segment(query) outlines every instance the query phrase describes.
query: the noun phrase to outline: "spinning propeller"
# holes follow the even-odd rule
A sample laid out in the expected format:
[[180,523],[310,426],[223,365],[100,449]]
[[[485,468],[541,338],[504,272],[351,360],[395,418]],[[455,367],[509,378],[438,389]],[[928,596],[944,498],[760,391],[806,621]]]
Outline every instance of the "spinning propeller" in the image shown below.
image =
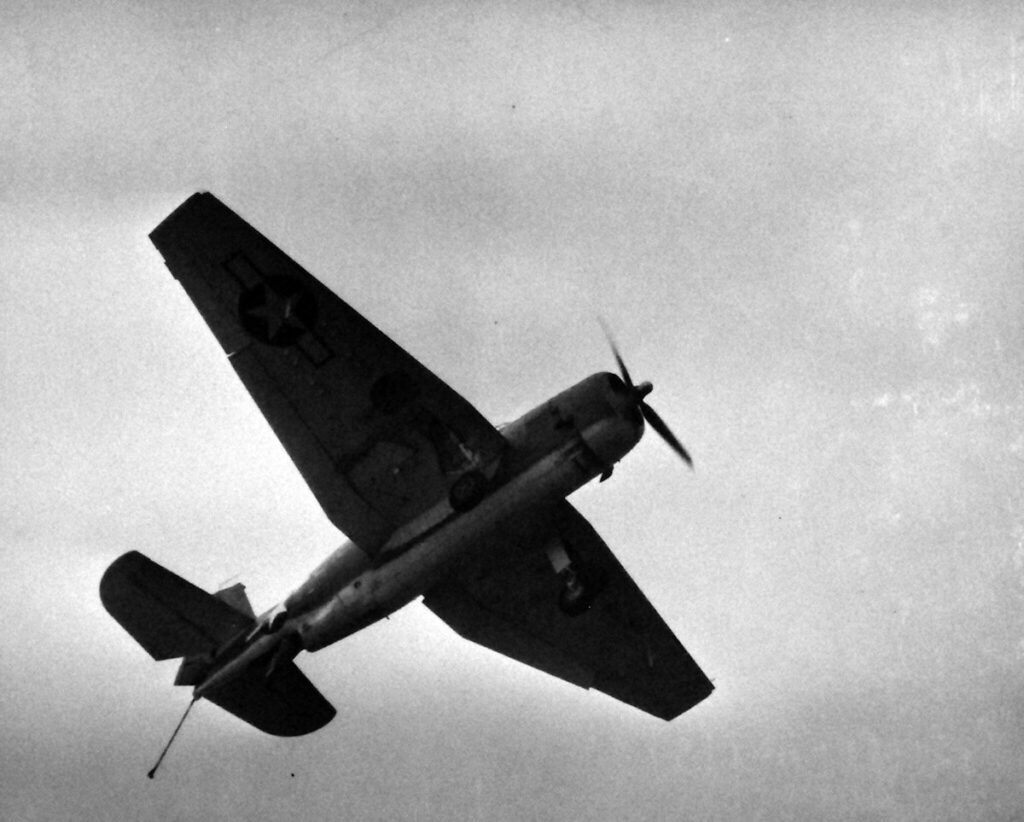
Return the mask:
[[619,368],[622,379],[632,398],[641,412],[644,419],[683,460],[693,470],[693,461],[685,448],[679,441],[659,415],[644,401],[645,397],[653,391],[653,384],[648,381],[635,385],[611,335],[610,331],[602,321],[602,326]]

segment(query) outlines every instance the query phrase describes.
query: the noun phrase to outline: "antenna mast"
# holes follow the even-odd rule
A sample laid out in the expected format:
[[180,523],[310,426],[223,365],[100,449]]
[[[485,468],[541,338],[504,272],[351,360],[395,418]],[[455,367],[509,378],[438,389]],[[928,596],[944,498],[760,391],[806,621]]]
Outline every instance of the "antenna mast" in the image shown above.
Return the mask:
[[199,697],[193,697],[186,709],[179,722],[153,768],[147,773],[148,779],[154,779],[156,772],[181,728],[191,709]]

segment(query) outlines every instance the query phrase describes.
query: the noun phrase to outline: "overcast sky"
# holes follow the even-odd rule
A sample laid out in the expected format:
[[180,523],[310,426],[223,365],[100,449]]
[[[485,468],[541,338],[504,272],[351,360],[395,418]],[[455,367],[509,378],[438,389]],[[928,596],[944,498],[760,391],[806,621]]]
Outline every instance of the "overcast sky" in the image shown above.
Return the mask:
[[[0,663],[0,817],[13,820],[374,819],[1013,819],[1024,813],[1021,760],[1024,749],[1024,323],[1024,14],[1017,3],[759,4],[584,3],[259,3],[213,12],[206,3],[6,3],[0,11],[0,298],[2,309]],[[96,587],[106,565],[134,548],[209,590],[239,578],[258,610],[276,602],[340,542],[146,234],[194,190],[213,191],[497,422],[510,420],[588,374],[614,366],[595,317],[608,320],[635,377],[656,383],[650,400],[695,455],[694,474],[649,435],[607,481],[572,497],[718,687],[713,697],[670,725],[462,641],[420,604],[299,663],[339,711],[333,723],[308,738],[269,738],[205,702],[198,705],[154,783],[144,777],[189,699],[172,685],[175,663],[155,664],[101,608]]]

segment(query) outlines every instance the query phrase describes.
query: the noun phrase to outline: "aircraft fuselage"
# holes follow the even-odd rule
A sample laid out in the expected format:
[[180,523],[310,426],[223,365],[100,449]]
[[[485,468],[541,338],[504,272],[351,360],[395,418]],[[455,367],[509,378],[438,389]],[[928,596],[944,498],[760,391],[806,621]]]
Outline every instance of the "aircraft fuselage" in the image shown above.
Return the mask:
[[196,690],[197,696],[219,685],[254,660],[274,651],[289,660],[301,650],[317,651],[390,614],[425,593],[465,551],[484,550],[495,542],[507,543],[521,529],[529,529],[532,514],[559,501],[595,477],[609,474],[613,465],[635,446],[643,434],[645,422],[619,376],[600,372],[585,379],[501,429],[508,448],[493,467],[482,498],[466,510],[456,510],[446,498],[392,534],[372,553],[348,541],[329,555],[296,590],[259,618],[257,629],[217,661]]

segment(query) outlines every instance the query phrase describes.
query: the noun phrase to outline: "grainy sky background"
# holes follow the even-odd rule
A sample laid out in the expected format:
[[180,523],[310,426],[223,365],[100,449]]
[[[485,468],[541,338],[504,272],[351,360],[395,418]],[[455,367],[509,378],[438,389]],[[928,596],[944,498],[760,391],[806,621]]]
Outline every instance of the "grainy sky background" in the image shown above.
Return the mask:
[[[0,9],[0,303],[2,307],[0,663],[0,817],[13,820],[372,819],[1012,819],[1024,814],[1024,503],[1023,498],[1024,16],[1018,3],[424,3],[258,3],[220,10],[203,3],[13,3]],[[309,738],[275,740],[200,702],[155,782],[144,777],[189,699],[171,686],[175,663],[154,664],[99,606],[101,571],[121,552],[136,548],[208,589],[241,578],[258,609],[276,602],[339,541],[146,235],[179,201],[200,188],[217,194],[498,422],[512,419],[587,374],[614,365],[594,318],[606,316],[636,377],[656,382],[652,401],[696,456],[693,475],[649,435],[606,482],[573,497],[718,686],[713,698],[669,725],[463,642],[420,605],[299,663],[340,711],[334,723]]]

